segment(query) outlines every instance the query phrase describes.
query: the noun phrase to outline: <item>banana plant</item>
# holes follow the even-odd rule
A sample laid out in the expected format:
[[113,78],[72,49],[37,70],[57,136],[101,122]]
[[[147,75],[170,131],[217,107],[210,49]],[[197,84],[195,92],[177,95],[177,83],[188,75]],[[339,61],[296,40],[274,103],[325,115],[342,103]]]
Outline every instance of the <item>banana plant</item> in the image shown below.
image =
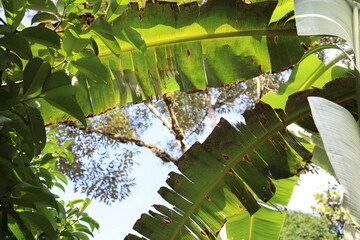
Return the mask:
[[[344,206],[349,212],[353,222],[359,227],[360,221],[360,214],[357,207],[359,203],[359,194],[357,183],[357,173],[360,169],[358,157],[358,151],[360,142],[359,133],[359,125],[349,111],[334,103],[324,99],[311,97],[309,100],[317,129],[319,130],[327,156],[327,160],[340,184],[344,189]],[[295,10],[298,15],[299,20],[297,24],[300,34],[305,34],[318,35],[322,34],[338,36],[346,40],[354,53],[355,57],[355,74],[357,97],[359,99],[360,87],[359,69],[360,63],[358,59],[360,57],[359,22],[359,3],[356,1],[321,1],[314,3],[299,1],[295,1]],[[358,229],[351,229],[351,227],[346,227],[347,239],[355,239],[359,234]],[[318,8],[315,16],[312,8],[315,4]],[[359,116],[359,105],[357,105],[357,110],[352,112]],[[306,23],[313,23],[311,29],[305,26]],[[331,4],[332,9],[326,4]]]

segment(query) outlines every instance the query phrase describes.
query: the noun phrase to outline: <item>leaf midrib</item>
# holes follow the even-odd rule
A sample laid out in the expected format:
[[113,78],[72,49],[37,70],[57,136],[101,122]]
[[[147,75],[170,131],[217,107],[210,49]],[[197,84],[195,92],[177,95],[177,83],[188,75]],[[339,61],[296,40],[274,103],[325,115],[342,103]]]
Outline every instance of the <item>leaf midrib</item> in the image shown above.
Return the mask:
[[[182,37],[178,37],[173,39],[169,39],[157,41],[153,41],[147,44],[147,48],[153,48],[180,43],[195,41],[199,41],[215,39],[226,38],[236,37],[257,36],[274,36],[278,35],[285,36],[296,36],[297,34],[296,29],[266,29],[262,30],[240,31],[233,32],[219,33],[206,34],[194,36]],[[99,57],[104,57],[109,56],[114,54],[106,48],[107,50],[100,54],[99,53]],[[128,52],[136,50],[133,46],[128,46],[123,48],[122,47],[122,52]]]

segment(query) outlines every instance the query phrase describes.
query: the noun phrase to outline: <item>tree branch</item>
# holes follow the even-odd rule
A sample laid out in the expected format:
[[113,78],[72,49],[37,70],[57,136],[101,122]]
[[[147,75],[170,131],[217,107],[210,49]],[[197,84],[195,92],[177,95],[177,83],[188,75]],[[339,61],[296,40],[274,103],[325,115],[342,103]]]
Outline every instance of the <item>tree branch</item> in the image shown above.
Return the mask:
[[166,126],[175,136],[175,132],[173,131],[171,123],[153,106],[151,102],[147,101],[146,100],[145,104],[154,115],[161,121],[162,121],[163,125]]
[[171,120],[172,132],[173,130],[176,140],[180,142],[180,147],[183,154],[188,148],[188,146],[185,140],[185,137],[182,129],[179,124],[177,119],[175,113],[173,106],[173,102],[172,93],[166,93],[168,94],[164,94],[163,97],[165,103],[167,107],[169,112],[169,116]]
[[75,122],[68,121],[63,123],[67,125],[68,126],[73,127],[84,131],[87,133],[98,133],[110,138],[118,141],[122,143],[133,143],[138,146],[141,147],[145,147],[149,149],[158,157],[163,161],[166,162],[171,162],[176,163],[177,159],[172,157],[165,151],[161,149],[154,145],[146,143],[142,140],[138,138],[134,137],[130,137],[124,136],[120,134],[111,133],[99,128],[85,128],[76,124]]
[[205,92],[204,96],[206,105],[208,109],[207,108],[208,117],[209,117],[212,129],[214,129],[216,125],[216,120],[215,109],[215,105],[211,104],[211,97],[208,91],[205,91]]

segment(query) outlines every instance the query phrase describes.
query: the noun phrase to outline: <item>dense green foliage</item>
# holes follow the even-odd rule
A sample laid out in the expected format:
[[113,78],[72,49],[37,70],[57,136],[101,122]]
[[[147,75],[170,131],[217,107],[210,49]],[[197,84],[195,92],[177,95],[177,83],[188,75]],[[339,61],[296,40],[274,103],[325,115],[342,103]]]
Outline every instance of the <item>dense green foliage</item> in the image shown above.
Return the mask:
[[334,234],[329,234],[329,224],[328,220],[324,217],[318,217],[308,213],[299,212],[293,211],[295,212],[288,212],[285,221],[282,232],[280,238],[282,240],[319,240],[332,239],[336,239]]

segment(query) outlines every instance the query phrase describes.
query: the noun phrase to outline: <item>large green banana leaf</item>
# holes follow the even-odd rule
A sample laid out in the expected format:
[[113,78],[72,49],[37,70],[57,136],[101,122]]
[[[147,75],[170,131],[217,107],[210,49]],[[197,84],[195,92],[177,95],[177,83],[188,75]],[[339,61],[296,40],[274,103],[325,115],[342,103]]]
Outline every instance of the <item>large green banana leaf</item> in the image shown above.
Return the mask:
[[282,206],[287,206],[290,200],[294,188],[298,180],[297,176],[294,177],[280,180],[274,182],[277,191],[271,200],[272,206],[268,205],[264,206],[251,216],[245,211],[227,219],[226,224],[226,231],[227,239],[238,240],[247,240],[272,239],[277,240],[279,238],[286,215],[286,211],[283,211]]
[[[322,96],[336,102],[347,103],[353,99],[355,95],[354,87],[355,83],[353,78],[343,78],[327,83],[324,89],[313,89],[297,93],[290,96],[284,111],[274,111],[270,106],[263,103],[257,104],[254,110],[246,111],[244,115],[246,125],[241,123],[233,126],[223,119],[218,125],[204,143],[195,145],[179,160],[178,167],[182,174],[171,173],[167,182],[172,189],[163,187],[159,191],[163,198],[173,206],[172,210],[164,206],[154,206],[160,213],[151,211],[147,214],[143,214],[134,226],[134,229],[149,239],[214,239],[227,219],[246,210],[252,215],[260,207],[258,200],[265,202],[269,200],[275,191],[275,187],[270,179],[286,178],[296,174],[301,168],[303,162],[310,160],[311,154],[300,145],[290,133],[286,131],[286,126],[308,116],[310,112],[307,96]],[[139,239],[133,235],[129,235],[126,239]]]
[[[297,37],[294,20],[284,22],[292,15],[286,15],[282,20],[269,24],[275,11],[275,17],[281,16],[292,8],[287,1],[281,1],[277,7],[278,1],[257,1],[252,4],[247,4],[240,0],[209,0],[204,4],[190,3],[183,5],[165,2],[148,3],[144,9],[139,10],[137,4],[131,4],[121,17],[115,20],[112,27],[101,32],[97,26],[93,27],[97,32],[94,37],[98,45],[100,62],[89,56],[82,60],[74,61],[70,63],[70,70],[76,73],[78,84],[77,99],[85,115],[99,113],[118,104],[122,105],[132,101],[137,102],[175,90],[192,91],[202,90],[209,86],[219,86],[249,79],[265,72],[282,70],[291,66],[298,61],[311,41],[308,37]],[[124,37],[124,26],[133,28],[140,33],[147,46],[147,50],[137,51]],[[54,112],[46,102],[42,102],[43,114],[45,122],[53,122],[66,119],[67,115]]]

